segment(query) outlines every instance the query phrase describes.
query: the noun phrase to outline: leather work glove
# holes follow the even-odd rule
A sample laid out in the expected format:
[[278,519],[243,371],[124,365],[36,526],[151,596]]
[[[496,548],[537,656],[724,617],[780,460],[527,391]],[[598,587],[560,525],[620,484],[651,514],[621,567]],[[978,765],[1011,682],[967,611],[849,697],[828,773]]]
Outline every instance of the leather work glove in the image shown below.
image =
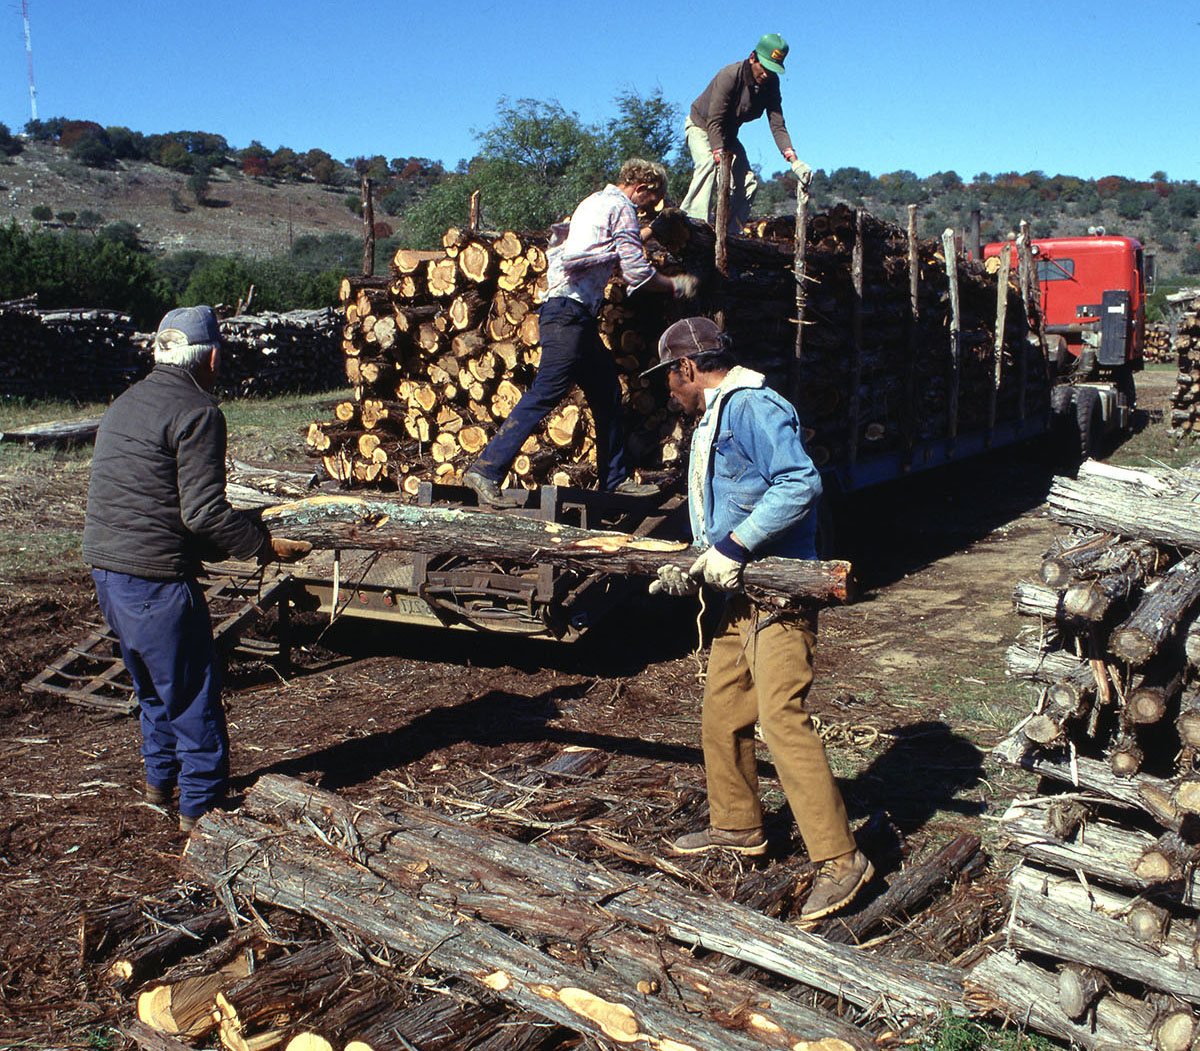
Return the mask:
[[651,582],[648,590],[650,594],[664,594],[679,597],[695,594],[699,586],[696,580],[686,574],[679,568],[673,565],[659,566],[657,579]]
[[715,163],[719,166],[723,160],[724,152],[722,149],[713,150],[713,156]]
[[732,592],[740,590],[742,586],[742,577],[745,563],[725,554],[714,545],[698,557],[688,571],[689,576],[708,584],[723,592]]
[[271,537],[270,543],[271,554],[274,559],[281,562],[289,563],[297,561],[307,555],[312,549],[312,544],[306,541],[289,539],[280,537]]
[[690,274],[674,275],[669,279],[674,287],[674,299],[692,299],[696,296],[699,286],[698,278]]
[[813,174],[811,168],[801,160],[793,154],[792,158],[790,158],[790,165],[799,182],[800,188],[807,191],[812,181]]

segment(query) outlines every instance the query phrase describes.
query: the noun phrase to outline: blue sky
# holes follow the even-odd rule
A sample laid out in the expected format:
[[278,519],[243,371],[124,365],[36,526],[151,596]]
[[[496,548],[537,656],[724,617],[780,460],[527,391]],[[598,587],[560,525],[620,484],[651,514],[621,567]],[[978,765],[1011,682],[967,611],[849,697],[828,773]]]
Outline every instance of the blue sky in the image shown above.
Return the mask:
[[[780,32],[792,45],[782,86],[785,117],[800,156],[815,168],[860,167],[876,175],[905,168],[919,175],[1040,170],[1095,178],[1110,174],[1142,179],[1161,169],[1174,179],[1200,179],[1200,62],[1200,4],[1175,0],[1133,5],[1106,0],[1077,4],[1015,0],[999,4],[938,0],[919,3],[723,3],[629,0],[494,0],[356,4],[338,0],[120,0],[28,0],[39,116],[89,119],[142,131],[201,130],[223,134],[237,148],[256,138],[269,147],[324,148],[340,160],[357,155],[424,156],[452,165],[475,152],[474,131],[492,123],[499,97],[555,99],[590,123],[610,117],[618,91],[661,92],[685,111],[720,66],[747,56],[762,32]],[[0,119],[16,132],[31,116],[20,0],[3,0],[0,7]],[[763,120],[742,135],[751,161],[769,173],[784,167]]]

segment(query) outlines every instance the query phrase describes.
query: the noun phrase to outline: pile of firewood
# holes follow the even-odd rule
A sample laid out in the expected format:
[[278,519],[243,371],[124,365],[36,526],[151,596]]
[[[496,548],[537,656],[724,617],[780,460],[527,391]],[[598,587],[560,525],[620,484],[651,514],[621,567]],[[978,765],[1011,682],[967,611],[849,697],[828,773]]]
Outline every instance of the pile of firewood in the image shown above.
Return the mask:
[[[37,309],[35,296],[0,304],[0,396],[71,398],[82,401],[107,401],[147,374],[152,366],[152,333],[137,333],[129,315],[102,309]],[[241,315],[221,320],[222,361],[217,393],[229,396],[253,396],[334,389],[344,377],[339,347],[340,317],[331,307],[278,314]]]
[[[738,1051],[812,1047],[828,1051],[866,1051],[899,1030],[963,1010],[961,968],[913,957],[913,946],[950,946],[960,934],[937,906],[927,925],[916,922],[907,952],[904,925],[979,860],[979,838],[963,835],[933,857],[893,874],[890,886],[856,915],[826,921],[814,932],[783,921],[811,877],[811,867],[791,856],[754,869],[726,859],[668,859],[658,847],[658,836],[696,827],[706,816],[702,789],[679,790],[661,762],[615,759],[599,749],[573,747],[519,758],[512,766],[413,792],[412,801],[367,805],[276,774],[260,778],[237,813],[212,812],[198,823],[183,854],[189,892],[99,907],[85,914],[81,928],[82,961],[126,1004],[133,1002],[139,1021],[121,1028],[147,1051],[217,1043],[233,1051],[400,1051],[404,1048],[564,1050],[591,1044]],[[880,930],[891,932],[879,953],[856,946]],[[626,764],[602,781],[610,763]],[[645,795],[660,803],[648,816]],[[866,827],[859,836],[888,835]]]
[[1154,364],[1175,362],[1176,352],[1173,342],[1170,324],[1160,321],[1146,324],[1143,352],[1143,359],[1146,364]]
[[[389,278],[354,278],[343,281],[345,373],[353,396],[337,406],[334,420],[314,422],[308,432],[309,450],[321,456],[329,476],[345,482],[398,486],[413,495],[422,479],[456,482],[528,388],[540,359],[538,312],[546,284],[545,238],[511,232],[493,235],[450,229],[439,252],[397,251]],[[631,414],[631,444],[639,465],[661,467],[678,458],[683,432],[679,421],[665,412],[666,392],[637,379],[655,332],[640,334],[622,282],[609,283],[599,321],[601,340],[616,357]],[[595,478],[595,432],[591,414],[577,391],[552,412],[526,443],[512,467],[512,482],[531,488],[541,483],[588,484]]]
[[1045,554],[1039,583],[1020,583],[1015,592],[1016,610],[1037,619],[1007,652],[1008,670],[1035,685],[1036,708],[995,752],[1001,761],[1043,776],[1042,794],[1013,804],[1002,819],[1001,830],[1022,859],[1011,879],[1011,909],[1004,950],[988,958],[971,975],[976,996],[1030,1025],[1079,1046],[1185,1051],[1200,1027],[1200,925],[1195,898],[1200,841],[1200,620],[1200,530],[1194,509],[1200,496],[1200,473],[1193,471],[1132,471],[1088,462],[1077,480],[1056,479],[1047,498],[1051,517],[1071,527]]
[[1200,433],[1200,292],[1192,291],[1190,295],[1174,297],[1177,301],[1173,345],[1176,353],[1179,372],[1176,389],[1172,397],[1171,434],[1178,437],[1192,437]]
[[83,401],[105,401],[121,391],[147,371],[147,358],[135,343],[132,318],[119,312],[99,309],[73,309],[39,310],[34,297],[0,304],[0,396],[72,398]]
[[[771,386],[794,397],[816,463],[841,463],[857,455],[901,449],[923,438],[942,437],[1039,412],[1032,369],[1041,367],[1041,349],[1026,338],[1034,306],[1009,282],[966,260],[947,265],[945,246],[840,206],[807,222],[803,288],[798,296],[794,220],[776,221],[758,237],[727,239],[725,270],[718,269],[713,229],[671,208],[653,219],[647,249],[652,262],[665,273],[691,272],[702,281],[697,301],[679,304],[647,291],[630,294],[618,277],[608,283],[598,329],[621,374],[629,455],[634,468],[653,471],[679,467],[686,448],[684,423],[668,409],[663,377],[639,375],[656,360],[657,337],[679,315],[704,314],[719,318],[743,362],[765,373]],[[545,239],[510,232],[488,235],[451,229],[438,253],[396,252],[389,278],[351,278],[342,285],[345,320],[343,347],[351,393],[332,419],[314,422],[308,432],[309,449],[321,457],[330,476],[346,483],[396,486],[415,494],[422,479],[457,480],[531,383],[539,358],[537,309],[545,289]],[[589,411],[574,391],[525,444],[507,481],[513,485],[586,484],[594,480],[594,431]]]
[[332,390],[341,385],[343,374],[339,341],[341,325],[339,313],[330,307],[320,309],[235,316],[221,320],[222,352],[219,390],[231,396],[263,396],[275,394]]

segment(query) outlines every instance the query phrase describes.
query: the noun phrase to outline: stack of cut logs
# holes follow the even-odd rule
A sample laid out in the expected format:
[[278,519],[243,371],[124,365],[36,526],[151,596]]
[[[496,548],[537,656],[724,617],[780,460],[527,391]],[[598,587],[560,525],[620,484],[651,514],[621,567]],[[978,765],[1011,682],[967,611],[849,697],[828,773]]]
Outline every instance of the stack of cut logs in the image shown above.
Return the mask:
[[108,400],[146,372],[145,354],[134,343],[134,327],[128,315],[103,309],[74,309],[38,310],[35,296],[22,300],[0,303],[0,396],[74,398],[80,400]]
[[1200,846],[1200,585],[1200,526],[1194,509],[1200,496],[1200,471],[1133,471],[1087,462],[1076,480],[1056,478],[1047,500],[1052,518],[1071,527],[1045,554],[1039,583],[1020,583],[1015,592],[1016,610],[1037,619],[1007,652],[1009,673],[1035,685],[1036,708],[995,752],[1001,761],[1042,775],[1043,794],[1011,805],[1000,828],[1023,859],[1011,879],[1011,910],[1005,949],[988,958],[971,975],[976,996],[1027,1024],[1082,1047],[1182,1051],[1192,1046],[1200,1024],[1200,928],[1195,897]]
[[[959,261],[948,276],[942,243],[921,241],[897,228],[842,206],[807,223],[802,356],[796,364],[798,301],[793,221],[777,221],[758,238],[728,238],[726,273],[716,270],[713,229],[670,208],[654,220],[647,254],[663,273],[690,272],[702,280],[698,300],[682,305],[650,292],[630,293],[617,277],[607,287],[598,327],[621,375],[630,462],[642,471],[677,468],[687,448],[681,419],[668,410],[663,377],[638,375],[655,360],[656,340],[666,326],[686,312],[719,317],[743,361],[765,373],[776,390],[794,392],[813,458],[820,465],[844,462],[856,455],[900,449],[922,438],[942,437],[1034,413],[1045,407],[1026,391],[1041,350],[1026,340],[1029,318],[1022,296],[975,264]],[[490,236],[451,228],[438,252],[397,251],[389,278],[350,278],[341,285],[345,316],[343,346],[352,395],[337,407],[335,420],[314,422],[307,433],[310,452],[321,457],[330,476],[346,483],[397,486],[412,495],[424,478],[456,481],[529,386],[539,359],[537,307],[545,290],[545,240],[511,232]],[[523,447],[506,482],[531,488],[543,483],[587,484],[595,478],[592,416],[574,391]],[[997,333],[1004,343],[997,360]]]
[[1172,397],[1171,432],[1176,437],[1194,437],[1200,434],[1200,292],[1193,292],[1190,298],[1179,299],[1178,314],[1175,320],[1174,348],[1176,352],[1179,372],[1176,389]]
[[[152,366],[151,333],[136,333],[129,315],[102,309],[37,309],[35,296],[0,304],[0,396],[71,398],[82,401],[107,401],[144,376]],[[249,396],[332,389],[340,384],[343,374],[338,344],[339,316],[331,307],[257,316],[241,315],[221,320],[222,364],[217,391],[226,395]]]
[[222,356],[219,386],[223,393],[236,396],[261,396],[285,393],[333,390],[341,384],[343,373],[339,349],[340,319],[338,312],[329,307],[320,309],[236,316],[221,320]]
[[1171,363],[1175,361],[1176,353],[1171,334],[1171,327],[1168,323],[1160,321],[1146,324],[1143,354],[1143,361],[1148,364]]

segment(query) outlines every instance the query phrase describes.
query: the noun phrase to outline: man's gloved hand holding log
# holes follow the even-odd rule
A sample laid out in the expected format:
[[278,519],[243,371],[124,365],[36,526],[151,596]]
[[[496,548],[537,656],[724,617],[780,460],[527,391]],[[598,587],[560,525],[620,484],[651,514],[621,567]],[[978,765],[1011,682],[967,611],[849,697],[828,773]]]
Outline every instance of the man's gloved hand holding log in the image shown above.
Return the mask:
[[731,592],[741,590],[744,566],[749,557],[748,551],[729,534],[709,548],[693,563],[688,572],[690,577],[708,584],[722,591]]
[[692,299],[696,296],[699,286],[698,278],[690,274],[682,274],[669,277],[669,279],[674,287],[674,299]]
[[299,540],[293,540],[281,537],[271,537],[260,553],[260,562],[277,561],[285,563],[296,562],[312,551],[312,544],[307,541]]
[[665,594],[677,597],[681,597],[695,594],[699,588],[698,582],[675,565],[665,565],[658,568],[658,578],[651,582],[648,590],[650,594]]

